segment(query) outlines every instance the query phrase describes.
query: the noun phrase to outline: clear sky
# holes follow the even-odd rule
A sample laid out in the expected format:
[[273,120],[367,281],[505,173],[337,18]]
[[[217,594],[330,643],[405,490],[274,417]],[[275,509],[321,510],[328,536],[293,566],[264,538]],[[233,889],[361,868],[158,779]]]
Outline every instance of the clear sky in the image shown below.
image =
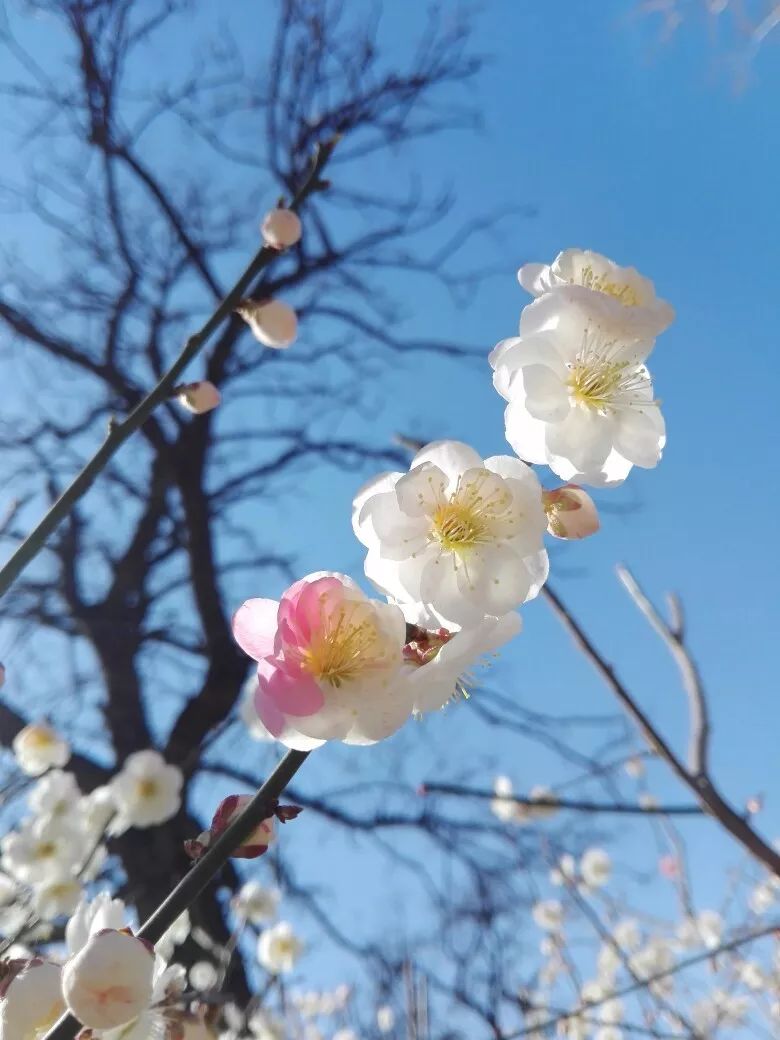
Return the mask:
[[[468,440],[486,455],[504,452],[502,402],[492,389],[486,353],[499,340],[514,333],[525,298],[514,276],[523,261],[548,260],[569,245],[593,249],[638,268],[677,309],[677,321],[660,339],[650,363],[668,423],[668,448],[657,471],[633,471],[625,487],[599,496],[599,502],[631,508],[605,515],[599,536],[553,557],[553,579],[660,726],[680,748],[685,744],[685,704],[676,675],[656,639],[636,615],[614,577],[613,564],[626,561],[654,597],[676,590],[687,608],[691,646],[701,664],[714,715],[714,770],[738,805],[755,792],[766,792],[768,807],[761,818],[770,836],[780,833],[776,747],[779,716],[775,659],[778,626],[777,481],[777,382],[780,159],[777,112],[780,71],[771,37],[753,59],[745,83],[728,57],[735,38],[718,39],[715,22],[696,17],[669,42],[660,43],[657,23],[632,17],[632,0],[492,0],[477,20],[476,48],[489,59],[471,94],[484,124],[477,137],[461,131],[415,146],[410,166],[452,186],[462,221],[507,210],[494,233],[470,239],[462,264],[503,269],[458,307],[444,291],[421,290],[415,278],[398,275],[393,286],[405,302],[404,332],[482,347],[485,359],[457,365],[430,356],[400,365],[368,395],[380,408],[373,431]],[[553,712],[611,710],[607,694],[569,647],[541,602],[524,608],[525,631],[495,673],[504,688]],[[326,472],[307,476],[298,517],[285,517],[286,530],[301,550],[301,574],[324,566],[361,572],[362,556],[349,527],[349,501],[360,479]],[[520,788],[563,778],[544,751],[524,747],[522,761],[508,741],[493,748]],[[382,26],[389,48],[404,48],[418,4],[413,0],[387,2]],[[720,892],[721,842],[698,850],[703,900]],[[424,724],[451,736],[468,708]],[[426,780],[425,740],[407,767],[411,779]],[[680,793],[658,768],[653,787],[665,797],[680,799]],[[396,172],[375,168],[366,173],[390,187]],[[695,833],[712,837],[714,829],[697,822]],[[246,585],[246,596],[276,592]],[[458,732],[459,751],[468,751],[468,738]],[[316,537],[312,537],[311,507],[316,507]],[[536,215],[508,212],[528,206]]]

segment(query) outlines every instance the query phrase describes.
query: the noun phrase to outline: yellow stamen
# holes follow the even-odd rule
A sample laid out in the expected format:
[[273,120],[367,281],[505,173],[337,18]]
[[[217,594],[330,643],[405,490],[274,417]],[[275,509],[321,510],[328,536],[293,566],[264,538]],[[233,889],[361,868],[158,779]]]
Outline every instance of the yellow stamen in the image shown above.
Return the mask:
[[150,799],[156,796],[158,792],[158,786],[156,781],[149,779],[143,779],[138,782],[137,787],[138,796],[142,799]]
[[384,666],[387,662],[376,626],[371,620],[360,616],[363,612],[345,605],[329,613],[323,610],[321,614],[321,624],[308,646],[301,651],[302,665],[315,679],[325,682],[336,688],[353,679],[366,670]]
[[446,550],[463,555],[476,546],[494,539],[493,527],[496,522],[506,519],[512,501],[509,492],[496,490],[486,497],[482,493],[482,485],[489,474],[483,470],[484,475],[463,486],[459,480],[455,492],[447,499],[441,502],[432,514],[430,536]]
[[582,270],[580,276],[580,284],[588,288],[610,296],[626,307],[635,307],[640,305],[641,301],[635,289],[628,284],[610,281],[607,274],[597,275],[593,270],[592,265],[588,264]]

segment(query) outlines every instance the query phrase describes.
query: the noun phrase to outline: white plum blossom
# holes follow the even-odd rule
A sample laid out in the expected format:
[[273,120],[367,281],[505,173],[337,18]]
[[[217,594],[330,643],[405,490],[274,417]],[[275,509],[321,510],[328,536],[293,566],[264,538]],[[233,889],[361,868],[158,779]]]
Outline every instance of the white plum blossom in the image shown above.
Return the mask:
[[71,915],[76,909],[80,901],[82,893],[81,883],[71,874],[67,874],[60,877],[54,877],[34,887],[32,895],[32,907],[37,915],[44,921],[52,921],[59,917]]
[[603,1026],[594,1032],[594,1040],[623,1040],[623,1031],[619,1028],[612,1025]]
[[749,897],[748,904],[753,913],[761,915],[773,906],[777,900],[777,891],[775,886],[770,880],[764,880],[754,887]]
[[259,963],[270,973],[275,974],[288,973],[293,970],[304,948],[302,941],[295,934],[291,925],[287,921],[282,921],[260,933],[258,941],[257,954]]
[[95,839],[102,835],[107,829],[109,822],[116,812],[116,806],[112,789],[108,784],[96,788],[88,794],[82,796],[78,803],[77,812],[82,828]]
[[596,963],[599,982],[611,989],[614,983],[615,978],[622,965],[622,961],[618,946],[612,943],[605,943],[600,947]]
[[243,885],[236,894],[232,902],[233,908],[238,915],[253,924],[261,924],[273,919],[276,915],[280,898],[280,893],[278,889],[265,887],[255,880],[250,880]]
[[161,824],[175,816],[181,804],[182,773],[178,767],[167,764],[161,755],[155,751],[150,750],[137,752],[128,756],[120,772],[111,780],[110,787],[118,814],[111,825],[112,833],[120,834],[131,827],[144,828]]
[[80,863],[82,852],[81,839],[79,833],[64,822],[43,817],[27,819],[17,831],[12,831],[0,841],[3,866],[14,878],[29,884],[37,884],[70,872]]
[[391,1032],[395,1024],[395,1014],[392,1008],[388,1005],[383,1005],[377,1008],[376,1015],[376,1019],[377,1027],[380,1033],[385,1034]]
[[656,296],[653,283],[631,267],[623,267],[606,257],[593,251],[570,248],[560,253],[551,264],[532,263],[524,265],[518,272],[518,279],[523,288],[536,298],[549,293],[557,293],[595,311],[603,323],[618,333],[638,338],[655,337],[667,328],[674,319],[674,308]]
[[126,926],[127,911],[123,900],[111,898],[110,892],[102,891],[92,901],[83,899],[66,926],[65,937],[68,954],[72,956],[79,952],[86,944],[92,935],[105,930],[120,930]]
[[523,804],[510,800],[513,795],[513,787],[509,778],[503,776],[495,777],[494,786],[495,798],[491,800],[490,807],[493,814],[503,821],[519,824],[525,824],[533,820],[540,820],[555,815],[558,811],[557,800],[554,793],[550,788],[540,785],[532,786],[527,799],[531,802],[543,802],[549,804]]
[[703,1034],[710,1033],[728,1026],[738,1026],[743,1022],[748,1006],[747,999],[742,995],[735,994],[719,989],[714,989],[708,997],[695,1003],[691,1009],[690,1018],[693,1026]]
[[490,803],[491,812],[502,822],[509,822],[515,820],[522,807],[512,800],[513,792],[513,786],[511,780],[507,777],[502,775],[495,777],[493,787],[495,796]]
[[67,764],[71,753],[68,743],[62,739],[52,727],[44,722],[31,724],[23,728],[13,740],[13,751],[20,769],[29,776],[40,776],[52,767],[61,768]]
[[590,848],[584,853],[580,862],[580,871],[583,881],[588,888],[593,889],[603,887],[609,880],[611,873],[611,859],[605,850],[598,848]]
[[33,787],[28,797],[28,804],[32,812],[39,816],[62,817],[72,814],[77,808],[81,795],[75,776],[71,773],[56,769],[51,769]]
[[616,924],[613,930],[613,937],[616,943],[625,951],[634,951],[638,949],[642,940],[641,932],[637,921],[633,919],[623,919]]
[[564,854],[559,860],[555,867],[550,872],[550,883],[556,887],[561,887],[575,881],[577,874],[577,868],[576,861],[571,854]]
[[547,900],[536,903],[533,908],[532,913],[534,921],[540,929],[552,932],[556,932],[560,930],[562,926],[564,913],[562,903],[557,900]]
[[152,998],[155,961],[153,950],[143,941],[124,931],[106,930],[92,935],[82,949],[67,961],[62,972],[62,990],[68,1009],[84,1025],[98,1030],[111,1029],[125,1025],[138,1017],[149,1008]]
[[66,1010],[61,987],[61,969],[59,965],[45,961],[31,961],[11,982],[0,1004],[0,1036],[5,1040],[39,1040]]
[[203,960],[197,962],[190,967],[189,974],[189,981],[193,989],[200,992],[208,992],[216,986],[220,975],[212,962]]
[[[669,943],[659,937],[655,937],[631,956],[629,960],[630,971],[640,979],[646,979],[657,974],[671,970],[675,962],[674,954]],[[671,984],[671,980],[667,979],[653,984],[661,991]]]
[[486,616],[501,617],[536,595],[546,579],[549,565],[542,541],[546,523],[541,487],[534,472],[517,459],[499,455],[483,460],[470,446],[452,440],[430,443],[413,458],[409,473],[392,472],[381,475],[362,487],[353,502],[353,529],[368,550],[364,573],[379,588],[399,603],[420,603],[448,629],[480,622]]
[[683,949],[689,949],[701,945],[713,950],[720,944],[723,933],[723,920],[717,912],[710,910],[701,911],[695,918],[686,918],[677,928],[677,938],[680,945]]
[[754,961],[745,961],[739,967],[738,972],[740,980],[748,989],[758,992],[764,990],[767,985],[767,976],[760,964]]
[[523,310],[519,336],[500,342],[489,355],[496,389],[508,402],[505,414],[506,437],[518,456],[530,463],[547,465],[564,481],[608,487],[623,482],[634,464],[649,469],[658,463],[666,439],[664,423],[644,361],[652,347],[652,340],[621,339],[607,332],[582,307],[549,294]]

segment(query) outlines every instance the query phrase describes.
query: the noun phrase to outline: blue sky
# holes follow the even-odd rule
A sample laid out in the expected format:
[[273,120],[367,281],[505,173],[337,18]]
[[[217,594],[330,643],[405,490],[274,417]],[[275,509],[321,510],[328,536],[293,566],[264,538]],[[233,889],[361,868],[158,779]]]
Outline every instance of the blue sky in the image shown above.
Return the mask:
[[[773,656],[778,623],[778,558],[773,538],[778,507],[775,363],[780,302],[777,291],[780,158],[775,117],[780,78],[771,38],[753,60],[746,85],[738,91],[729,57],[732,37],[719,42],[705,17],[686,24],[672,41],[661,45],[655,23],[631,17],[631,0],[583,4],[564,0],[496,0],[478,17],[476,47],[490,59],[471,92],[484,121],[478,136],[459,131],[415,145],[407,166],[453,187],[457,220],[507,210],[494,232],[471,239],[463,265],[502,267],[462,306],[410,276],[395,275],[389,287],[404,299],[404,332],[482,347],[485,359],[458,365],[429,356],[401,364],[366,395],[381,410],[371,425],[375,433],[466,439],[486,455],[505,451],[501,401],[492,389],[486,355],[495,342],[514,333],[525,298],[514,277],[517,266],[526,260],[549,260],[569,245],[594,249],[639,268],[677,309],[677,320],[657,345],[650,364],[667,419],[669,444],[657,471],[634,471],[622,489],[600,495],[599,502],[630,507],[625,513],[605,513],[600,536],[555,555],[552,578],[665,733],[681,748],[685,741],[685,703],[674,669],[615,581],[614,563],[626,562],[654,597],[675,589],[687,608],[691,646],[702,667],[714,715],[714,771],[737,804],[759,790],[770,796],[762,820],[769,835],[780,833],[780,811],[771,796],[778,779],[776,736],[780,714]],[[495,673],[503,688],[556,713],[610,710],[608,694],[575,654],[541,602],[524,608],[525,631]],[[324,471],[307,476],[298,511],[284,517],[289,537],[300,551],[300,573],[325,567],[361,572],[362,555],[349,526],[349,502],[361,479]],[[491,753],[522,788],[566,778],[566,770],[543,751],[496,738],[490,748],[470,745],[461,708],[417,734],[406,767],[411,782],[428,778],[428,740],[447,741],[479,761]],[[692,823],[692,832],[713,842],[695,854],[703,906],[722,891],[722,867],[734,858],[706,823]],[[418,4],[387,3],[382,28],[389,48],[404,49]],[[662,796],[679,800],[681,793],[658,766],[652,784]],[[398,171],[369,165],[366,176],[389,188],[404,167]],[[241,595],[269,594],[279,589],[251,589],[248,582]],[[309,782],[315,787],[321,767],[312,762]],[[392,742],[375,760],[392,762]],[[535,217],[508,212],[532,206]]]

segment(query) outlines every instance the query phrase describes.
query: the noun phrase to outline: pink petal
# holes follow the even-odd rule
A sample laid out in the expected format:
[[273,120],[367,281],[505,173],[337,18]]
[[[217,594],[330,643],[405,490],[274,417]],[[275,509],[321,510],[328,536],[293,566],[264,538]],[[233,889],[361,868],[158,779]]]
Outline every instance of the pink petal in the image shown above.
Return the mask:
[[321,622],[321,596],[343,592],[343,586],[336,577],[323,577],[310,582],[297,582],[283,596],[280,604],[279,617],[280,625],[285,623],[285,643],[289,637],[291,644],[298,647],[307,646],[311,642],[312,634],[319,629]]
[[292,668],[284,662],[274,658],[267,658],[262,663],[258,673],[259,685],[266,697],[270,699],[282,714],[294,716],[309,716],[317,713],[324,706],[324,696],[319,686],[312,677],[300,669]]
[[259,718],[272,736],[278,738],[286,726],[285,716],[265,693],[261,685],[258,685],[254,698],[255,709]]
[[246,601],[234,614],[232,624],[233,635],[240,647],[252,658],[257,661],[273,653],[279,607],[279,602],[262,598],[254,598]]

